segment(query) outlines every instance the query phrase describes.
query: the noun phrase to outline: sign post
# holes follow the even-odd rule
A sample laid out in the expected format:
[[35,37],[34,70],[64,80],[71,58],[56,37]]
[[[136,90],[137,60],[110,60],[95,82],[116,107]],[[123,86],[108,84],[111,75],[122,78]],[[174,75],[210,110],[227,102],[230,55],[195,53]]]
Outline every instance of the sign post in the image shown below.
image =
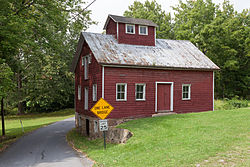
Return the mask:
[[106,131],[108,131],[108,121],[109,120],[105,119],[110,113],[110,112],[115,108],[111,106],[107,101],[102,98],[101,97],[98,101],[91,109],[92,112],[102,120],[99,120],[99,127],[100,131],[103,131],[104,143],[104,149],[106,149]]
[[103,131],[104,141],[104,149],[106,149],[106,131],[108,131],[108,120],[106,119],[102,120],[99,120],[99,127],[100,131]]

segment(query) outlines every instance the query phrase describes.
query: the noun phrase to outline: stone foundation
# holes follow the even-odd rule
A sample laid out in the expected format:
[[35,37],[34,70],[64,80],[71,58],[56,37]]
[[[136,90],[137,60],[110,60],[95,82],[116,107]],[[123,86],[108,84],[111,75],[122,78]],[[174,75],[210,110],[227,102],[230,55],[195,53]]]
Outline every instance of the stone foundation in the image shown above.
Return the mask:
[[[103,132],[99,130],[99,119],[97,118],[87,116],[76,113],[75,116],[75,126],[79,133],[80,133],[84,136],[86,136],[91,140],[104,137],[103,136]],[[108,119],[108,123],[109,129],[106,133],[107,138],[107,142],[114,143],[125,143],[131,136],[132,138],[132,134],[129,130],[125,129],[117,128],[115,126],[128,121],[132,119]]]

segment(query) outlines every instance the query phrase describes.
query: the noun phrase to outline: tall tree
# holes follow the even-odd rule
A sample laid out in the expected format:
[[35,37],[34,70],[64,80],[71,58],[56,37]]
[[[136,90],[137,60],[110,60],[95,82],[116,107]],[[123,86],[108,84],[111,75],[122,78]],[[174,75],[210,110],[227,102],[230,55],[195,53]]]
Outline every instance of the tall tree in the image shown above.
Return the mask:
[[2,132],[3,137],[5,135],[5,131],[4,114],[4,98],[7,97],[8,92],[10,92],[10,90],[13,86],[13,80],[12,82],[13,74],[13,73],[10,68],[4,61],[4,60],[0,58],[0,94],[1,108]]
[[158,25],[157,31],[156,32],[157,38],[166,38],[171,39],[173,38],[173,34],[171,25],[171,17],[170,13],[167,13],[163,10],[162,9],[161,5],[156,2],[156,0],[151,1],[151,2],[148,0],[146,0],[144,4],[138,1],[134,1],[134,3],[130,6],[127,8],[129,9],[124,12],[124,16],[138,18],[146,19],[151,20]]
[[222,71],[216,72],[215,79],[216,83],[215,88],[216,97],[224,98],[223,97],[231,98],[235,96],[240,96],[244,98],[249,98],[250,91],[249,64],[249,50],[250,42],[249,36],[250,32],[249,23],[249,10],[246,10],[238,14],[228,0],[225,0],[221,6],[217,6],[210,0],[195,0],[197,1],[187,0],[185,3],[180,1],[178,6],[173,8],[176,11],[175,16],[174,31],[176,39],[182,39],[189,40],[198,47],[221,68]]
[[90,11],[83,11],[84,2],[81,0],[53,0],[49,1],[45,0],[24,0],[20,1],[8,0],[0,0],[2,7],[0,10],[1,17],[0,18],[0,56],[5,59],[16,76],[17,88],[12,99],[13,102],[17,101],[19,113],[23,112],[25,102],[30,109],[39,110],[51,110],[53,106],[58,108],[73,104],[73,76],[68,71],[69,65],[72,59],[79,32],[87,29],[89,25],[94,23],[90,18]]
[[210,23],[212,24],[207,24],[201,32],[201,40],[207,50],[207,54],[219,67],[220,65],[221,70],[216,76],[216,93],[218,97],[226,97],[231,98],[235,96],[240,96],[244,98],[249,98],[250,90],[250,76],[249,78],[250,70],[250,64],[249,60],[250,56],[250,27],[249,23],[250,18],[249,14],[249,10],[245,10],[241,13],[235,12],[233,7],[228,1],[224,1],[221,9],[218,8],[216,11],[216,18]]
[[[203,43],[200,40],[200,33],[204,26],[211,23],[213,20],[215,16],[215,11],[217,7],[216,7],[214,3],[212,3],[212,0],[197,0],[195,1],[191,0],[187,0],[185,3],[180,0],[179,0],[179,4],[177,7],[173,7],[174,12],[175,10],[174,27],[173,29],[175,36],[176,39],[185,40],[189,40],[198,47],[200,48],[198,49],[203,49],[202,46]],[[205,54],[206,50],[203,50],[203,51]]]

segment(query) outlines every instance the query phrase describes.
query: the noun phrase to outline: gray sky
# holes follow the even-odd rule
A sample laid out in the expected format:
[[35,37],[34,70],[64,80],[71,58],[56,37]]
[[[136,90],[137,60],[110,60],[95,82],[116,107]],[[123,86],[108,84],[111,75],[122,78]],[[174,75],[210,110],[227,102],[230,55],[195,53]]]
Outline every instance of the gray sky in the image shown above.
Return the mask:
[[[86,31],[91,32],[99,33],[103,32],[103,27],[107,18],[108,14],[111,14],[118,15],[122,16],[125,10],[127,10],[129,6],[133,4],[134,0],[97,0],[87,9],[92,10],[92,14],[91,16],[92,20],[96,21],[99,23],[97,25],[93,25]],[[161,8],[167,12],[171,12],[171,15],[173,15],[173,10],[172,12],[171,6],[175,6],[178,4],[178,0],[155,0],[163,7]],[[244,9],[249,8],[250,8],[250,0],[230,0],[230,3],[233,4],[235,9],[240,12]],[[223,0],[213,0],[213,2],[217,4],[223,2]],[[93,1],[94,0],[85,0],[89,3]],[[145,0],[139,0],[137,1],[144,2],[145,2]]]

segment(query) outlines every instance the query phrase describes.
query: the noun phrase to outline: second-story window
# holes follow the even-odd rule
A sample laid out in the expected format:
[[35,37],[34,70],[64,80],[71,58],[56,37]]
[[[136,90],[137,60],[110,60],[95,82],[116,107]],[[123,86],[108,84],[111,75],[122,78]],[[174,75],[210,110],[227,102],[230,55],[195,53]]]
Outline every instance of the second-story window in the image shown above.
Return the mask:
[[88,56],[85,56],[84,59],[84,79],[87,80],[88,78],[88,68],[89,64],[88,66],[89,59],[88,61]]
[[92,94],[93,98],[93,101],[97,101],[97,84],[93,84],[93,96]]
[[135,25],[130,24],[126,24],[126,33],[131,34],[135,34]]
[[146,26],[139,26],[139,34],[142,35],[148,35],[148,27]]

